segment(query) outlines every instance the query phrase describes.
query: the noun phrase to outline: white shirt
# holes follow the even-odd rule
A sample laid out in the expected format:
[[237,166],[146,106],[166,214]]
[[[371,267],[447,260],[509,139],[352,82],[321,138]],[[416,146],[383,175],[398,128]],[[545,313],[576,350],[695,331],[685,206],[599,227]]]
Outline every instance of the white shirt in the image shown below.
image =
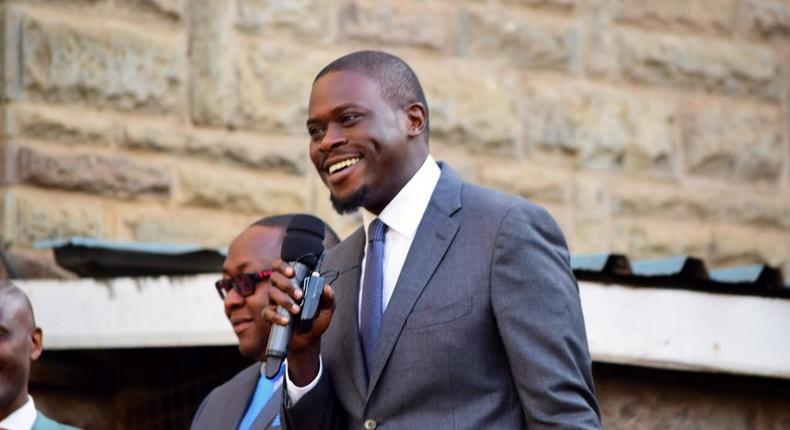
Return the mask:
[[33,426],[37,418],[37,411],[32,397],[28,395],[27,401],[20,407],[0,422],[0,428],[11,430],[30,430]]
[[[441,169],[429,154],[424,163],[406,184],[381,212],[378,216],[386,225],[383,273],[382,310],[386,309],[390,300],[407,255],[412,243],[418,227],[441,175]],[[316,385],[322,374],[322,362],[320,362],[318,375],[311,383],[304,387],[297,387],[288,379],[287,393],[294,404]],[[369,225],[377,216],[363,208],[362,212],[365,234],[367,239]],[[362,285],[365,275],[365,266],[368,244],[366,239],[365,249],[362,261],[360,283]],[[361,304],[362,290],[364,286],[360,285],[358,309]],[[288,373],[284,376],[288,378]]]

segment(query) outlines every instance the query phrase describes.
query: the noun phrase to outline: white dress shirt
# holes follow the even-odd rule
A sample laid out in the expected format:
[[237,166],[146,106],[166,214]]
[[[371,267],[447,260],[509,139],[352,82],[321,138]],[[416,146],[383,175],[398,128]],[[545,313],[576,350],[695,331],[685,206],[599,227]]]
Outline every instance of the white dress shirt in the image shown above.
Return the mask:
[[[424,163],[406,184],[381,212],[378,216],[387,226],[385,237],[385,244],[383,270],[382,310],[385,310],[391,298],[399,276],[418,227],[441,175],[441,170],[433,158],[429,154]],[[297,387],[288,379],[287,393],[294,404],[316,385],[322,374],[322,363],[320,363],[317,377],[309,385],[302,387]],[[363,208],[362,212],[365,234],[367,238],[369,225],[377,216]],[[362,285],[365,275],[365,263],[368,247],[368,243],[366,239],[365,249],[362,261],[360,282]],[[358,312],[361,305],[362,290],[361,284],[358,306]],[[288,378],[288,373],[284,376]]]
[[32,397],[28,395],[27,401],[20,407],[0,422],[0,428],[11,430],[30,430],[33,426],[37,418],[37,411]]

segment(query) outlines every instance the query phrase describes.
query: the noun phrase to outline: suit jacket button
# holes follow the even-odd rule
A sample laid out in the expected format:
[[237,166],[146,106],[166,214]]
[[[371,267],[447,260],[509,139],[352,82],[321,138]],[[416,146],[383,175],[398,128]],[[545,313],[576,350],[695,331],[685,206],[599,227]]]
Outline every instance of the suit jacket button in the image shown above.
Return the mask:
[[364,428],[367,430],[372,430],[376,428],[377,427],[377,423],[375,420],[369,419],[364,422]]

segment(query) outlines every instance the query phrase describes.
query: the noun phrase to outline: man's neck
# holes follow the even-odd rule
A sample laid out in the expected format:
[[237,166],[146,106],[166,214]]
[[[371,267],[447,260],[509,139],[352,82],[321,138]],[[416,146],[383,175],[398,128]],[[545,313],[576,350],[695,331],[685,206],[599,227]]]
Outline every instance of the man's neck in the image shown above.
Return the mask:
[[20,408],[25,405],[28,399],[28,393],[26,388],[13,399],[13,400],[4,405],[0,405],[0,421],[5,419]]

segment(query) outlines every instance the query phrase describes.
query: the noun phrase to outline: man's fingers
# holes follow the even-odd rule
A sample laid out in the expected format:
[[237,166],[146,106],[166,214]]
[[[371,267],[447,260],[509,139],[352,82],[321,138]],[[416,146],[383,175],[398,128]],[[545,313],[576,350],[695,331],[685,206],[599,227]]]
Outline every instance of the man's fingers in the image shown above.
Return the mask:
[[292,278],[287,277],[280,272],[274,271],[271,276],[270,279],[271,284],[275,287],[276,290],[284,291],[295,300],[299,300],[302,298],[303,294],[302,290],[294,287],[291,281]]
[[284,292],[280,290],[276,289],[271,289],[269,292],[269,299],[272,304],[281,306],[287,310],[292,314],[297,314],[299,311],[299,306],[295,303],[291,297]]
[[283,316],[278,314],[275,307],[268,306],[264,309],[263,314],[264,318],[268,321],[284,326],[288,323],[289,319]]

